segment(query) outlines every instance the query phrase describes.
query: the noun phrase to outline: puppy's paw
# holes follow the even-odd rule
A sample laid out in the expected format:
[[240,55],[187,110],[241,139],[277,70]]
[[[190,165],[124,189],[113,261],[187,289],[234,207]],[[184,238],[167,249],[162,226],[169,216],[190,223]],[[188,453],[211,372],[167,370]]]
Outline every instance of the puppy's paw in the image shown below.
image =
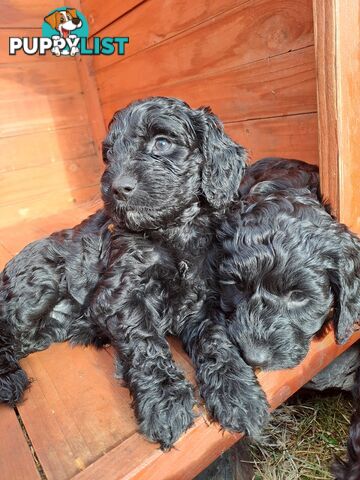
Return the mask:
[[176,385],[169,386],[162,391],[161,397],[152,395],[150,391],[148,396],[141,401],[139,416],[140,425],[140,429],[146,436],[151,441],[160,443],[161,449],[165,451],[170,449],[179,437],[193,424],[194,416],[193,408],[195,403],[192,386],[188,382],[184,381]]
[[14,406],[22,400],[23,393],[30,384],[30,382],[25,372],[20,367],[13,372],[5,374],[0,374],[0,403],[5,403]]
[[201,394],[204,400],[208,411],[212,418],[218,422],[224,429],[236,432],[243,432],[254,438],[259,437],[267,423],[269,418],[269,405],[264,394],[251,370],[239,371],[233,368],[226,369],[226,367],[211,376],[210,382],[201,386]]

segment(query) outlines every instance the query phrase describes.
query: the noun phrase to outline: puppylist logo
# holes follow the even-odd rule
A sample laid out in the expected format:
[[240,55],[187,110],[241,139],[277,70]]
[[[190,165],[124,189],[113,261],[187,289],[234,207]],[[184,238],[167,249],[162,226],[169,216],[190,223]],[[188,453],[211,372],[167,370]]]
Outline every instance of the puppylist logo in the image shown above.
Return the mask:
[[83,14],[74,8],[68,7],[62,7],[51,11],[44,19],[42,26],[42,37],[9,37],[9,55],[16,55],[20,50],[29,55],[45,55],[49,50],[54,55],[59,56],[90,55],[110,55],[114,54],[121,55],[125,55],[125,45],[130,42],[128,37],[92,37],[90,42],[88,38],[89,30],[86,19]]

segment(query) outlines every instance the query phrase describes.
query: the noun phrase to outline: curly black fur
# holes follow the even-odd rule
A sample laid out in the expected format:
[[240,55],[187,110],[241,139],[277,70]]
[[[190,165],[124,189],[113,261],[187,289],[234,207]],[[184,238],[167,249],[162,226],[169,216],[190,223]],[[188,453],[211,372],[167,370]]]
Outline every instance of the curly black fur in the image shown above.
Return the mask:
[[33,351],[44,349],[52,342],[69,340],[74,344],[101,344],[110,341],[117,351],[123,376],[130,389],[141,430],[152,440],[160,442],[162,448],[168,448],[193,421],[194,391],[172,358],[165,335],[170,333],[180,337],[195,366],[201,393],[210,412],[225,428],[257,434],[267,417],[267,402],[249,366],[242,359],[222,326],[216,324],[220,314],[216,271],[219,255],[215,232],[228,210],[238,204],[238,188],[245,165],[245,151],[225,135],[220,121],[207,109],[194,110],[178,99],[152,98],[136,102],[115,114],[103,147],[106,168],[102,178],[102,192],[105,208],[73,229],[66,230],[29,245],[7,265],[1,276],[0,325],[0,400],[12,404],[17,402],[27,384],[26,374],[19,367],[18,360]]
[[317,168],[298,162],[270,158],[262,160],[249,168],[240,190],[243,196],[243,210],[229,211],[219,234],[224,253],[219,273],[222,290],[221,301],[226,320],[226,330],[248,364],[266,369],[292,368],[306,356],[310,341],[328,319],[333,306],[336,337],[338,343],[344,343],[352,333],[354,324],[360,313],[360,240],[343,225],[338,223],[328,212],[315,193],[318,189]]

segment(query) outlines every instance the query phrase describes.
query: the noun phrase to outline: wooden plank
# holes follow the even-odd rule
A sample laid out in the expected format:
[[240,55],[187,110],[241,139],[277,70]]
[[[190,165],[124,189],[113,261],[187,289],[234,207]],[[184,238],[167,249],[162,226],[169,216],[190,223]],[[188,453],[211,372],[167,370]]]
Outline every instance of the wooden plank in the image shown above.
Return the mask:
[[[72,160],[65,163],[61,161],[38,166],[33,166],[29,172],[27,168],[3,173],[0,178],[0,187],[1,195],[0,206],[12,204],[25,199],[27,199],[31,206],[31,198],[52,192],[55,195],[57,191],[67,189],[74,189],[98,183],[101,175],[102,171],[98,164],[96,157],[92,156]],[[29,174],[31,177],[31,182],[29,179]]]
[[314,0],[313,4],[314,12],[314,27],[316,62],[317,88],[318,116],[319,160],[320,170],[321,188],[324,195],[331,203],[333,211],[338,217],[339,213],[339,172],[338,157],[339,153],[338,144],[338,115],[337,94],[336,61],[335,0]]
[[65,162],[72,161],[82,157],[95,155],[95,147],[87,126],[84,125],[50,131],[35,132],[28,135],[0,138],[0,148],[1,154],[0,173],[22,169],[27,169],[61,161]]
[[167,41],[127,59],[98,71],[97,77],[102,104],[111,91],[122,92],[123,96],[130,95],[135,89],[138,93],[147,89],[201,75],[219,72],[295,49],[303,48],[313,43],[312,9],[310,0],[289,1],[275,2],[271,0],[254,0],[241,5],[237,8],[216,17],[216,21],[212,19],[184,33],[171,38]]
[[[165,480],[173,479],[190,480],[212,462],[221,453],[241,438],[241,436],[221,431],[216,423],[209,424],[201,417],[196,420],[195,425],[182,436],[170,452],[162,453],[138,434],[135,434],[100,458],[82,472],[75,476],[73,480],[90,480],[97,478],[116,480]],[[356,333],[346,345],[339,346],[335,344],[333,332],[329,331],[325,337],[320,340],[313,341],[310,351],[306,358],[298,367],[288,370],[259,373],[259,380],[266,392],[272,408],[276,408],[317,373],[360,338],[360,332]]]
[[354,231],[360,234],[360,195],[359,190],[360,178],[359,163],[360,149],[359,145],[360,127],[359,121],[360,111],[358,99],[360,95],[359,79],[360,75],[360,53],[359,49],[360,35],[359,19],[360,15],[360,6],[357,0],[321,0],[314,1],[315,31],[317,50],[318,108],[319,114],[319,146],[321,181],[323,191],[335,208],[335,212],[340,220],[348,225]]
[[[135,432],[137,427],[130,404],[129,392],[113,378],[113,359],[103,350],[98,352],[94,349],[72,348],[65,344],[53,345],[46,351],[35,354],[22,361],[23,367],[34,380],[30,390],[26,395],[26,400],[19,407],[20,413],[48,479],[61,480],[70,478],[105,453],[113,446],[125,440]],[[67,375],[59,375],[59,361],[61,361],[61,369]]]
[[48,131],[87,124],[87,118],[83,95],[78,94],[73,95],[59,96],[39,96],[35,98],[31,96],[19,100],[13,99],[9,100],[5,100],[0,103],[0,138],[41,131]]
[[356,0],[336,0],[335,4],[336,10],[336,48],[337,90],[339,110],[339,131],[338,135],[339,157],[339,194],[340,220],[346,224],[354,231],[360,234],[360,194],[359,190],[360,180],[360,170],[359,166],[360,156],[360,146],[359,142],[360,136],[360,81],[360,3]]
[[120,57],[116,55],[100,56],[93,57],[94,66],[96,70],[122,60],[143,50],[152,47],[213,17],[240,5],[249,0],[226,0],[209,2],[208,0],[198,0],[192,3],[190,8],[184,6],[184,2],[175,2],[172,0],[153,0],[150,2],[143,2],[134,10],[123,16],[111,24],[102,31],[100,35],[113,37],[121,35],[129,37],[130,41],[126,46],[126,53],[125,57]]
[[303,49],[256,62],[228,71],[212,75],[205,75],[198,79],[192,79],[171,85],[160,85],[150,91],[140,92],[135,89],[130,94],[122,92],[114,85],[114,92],[102,91],[101,95],[107,102],[103,106],[105,121],[109,122],[115,110],[126,105],[130,101],[142,96],[147,96],[156,94],[181,98],[188,102],[191,106],[210,105],[214,112],[225,122],[244,120],[293,114],[316,111],[316,95],[314,53],[313,46]]
[[102,155],[102,142],[106,135],[106,129],[104,121],[104,118],[100,102],[99,93],[96,81],[93,65],[93,58],[86,56],[79,56],[77,59],[77,63],[81,87],[84,93],[85,103],[87,109],[88,119],[99,162],[99,164],[103,164]]
[[[116,0],[109,0],[106,2],[99,2],[95,0],[80,0],[81,7],[80,10],[87,18],[89,26],[90,35],[93,35],[97,33],[102,29],[120,17],[126,14],[130,10],[140,4],[145,0],[123,0],[120,2]],[[123,34],[118,32],[115,36],[118,36]],[[101,32],[101,36],[107,36],[105,35]]]
[[75,58],[70,58],[65,60],[65,64],[61,61],[49,64],[46,60],[44,62],[24,63],[19,63],[12,65],[0,65],[0,104],[5,101],[24,100],[25,97],[31,97],[34,102],[41,97],[51,95],[68,95],[75,94],[81,91],[77,66]]
[[312,164],[318,164],[317,120],[317,114],[305,114],[303,115],[297,115],[225,124],[225,130],[234,140],[243,145],[248,151],[250,160],[254,161],[267,156],[281,156],[287,158],[301,159]]
[[54,2],[50,0],[32,0],[31,5],[23,0],[2,0],[0,22],[0,28],[13,28],[17,27],[28,28],[41,28],[43,22],[43,18],[52,10],[54,9]]
[[2,441],[0,444],[0,466],[1,478],[4,480],[39,480],[40,476],[35,466],[30,450],[15,414],[14,410],[4,405],[0,405],[0,430],[2,433]]
[[11,205],[0,207],[0,228],[17,225],[20,221],[47,217],[71,208],[74,204],[86,202],[93,207],[94,211],[101,206],[98,181],[96,184],[71,190],[69,189],[52,192],[28,199],[24,199]]

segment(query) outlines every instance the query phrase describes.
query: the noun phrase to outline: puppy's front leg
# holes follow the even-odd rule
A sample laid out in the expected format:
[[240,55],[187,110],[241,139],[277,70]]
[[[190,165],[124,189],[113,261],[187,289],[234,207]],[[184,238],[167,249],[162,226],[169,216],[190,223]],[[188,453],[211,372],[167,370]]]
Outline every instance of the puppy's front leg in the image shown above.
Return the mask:
[[161,293],[158,282],[153,279],[146,281],[136,274],[136,266],[132,265],[132,269],[127,272],[124,264],[107,273],[98,288],[89,312],[93,320],[99,323],[108,334],[123,365],[123,377],[129,388],[133,399],[133,406],[142,432],[152,441],[159,442],[162,449],[169,449],[182,433],[192,424],[194,416],[193,412],[194,400],[192,387],[173,361],[169,346],[161,329]]
[[183,334],[184,346],[191,357],[195,366],[200,393],[211,416],[224,428],[236,432],[244,432],[254,437],[258,436],[265,425],[269,415],[266,397],[258,383],[252,368],[245,363],[234,346],[227,337],[226,331],[222,325],[216,325],[209,320],[205,320],[195,326],[188,325]]

